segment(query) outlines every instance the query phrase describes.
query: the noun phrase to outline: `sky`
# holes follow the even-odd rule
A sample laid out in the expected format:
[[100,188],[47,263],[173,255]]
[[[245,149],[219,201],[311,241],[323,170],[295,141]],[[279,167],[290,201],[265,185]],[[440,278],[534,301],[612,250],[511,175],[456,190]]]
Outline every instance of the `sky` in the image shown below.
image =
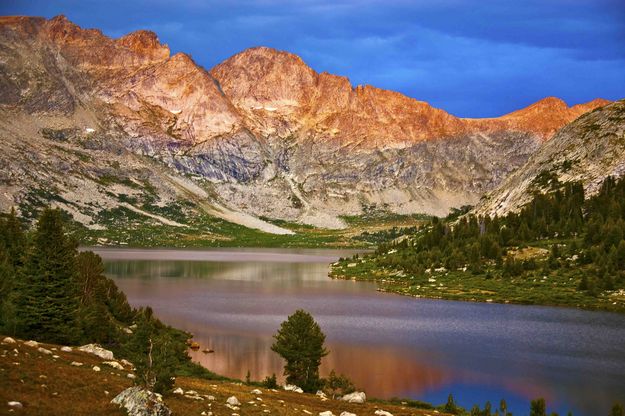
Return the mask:
[[109,36],[118,37],[138,29],[152,29],[172,51],[189,53],[197,63],[208,69],[246,48],[257,46],[267,46],[297,54],[314,69],[348,77],[353,85],[366,84],[397,91],[463,117],[492,117],[516,110],[547,96],[558,96],[571,105],[601,97],[612,100],[625,98],[625,0],[336,0],[332,1],[310,0],[102,0],[0,0],[0,15],[26,15],[52,17],[61,13],[82,27],[100,29]]

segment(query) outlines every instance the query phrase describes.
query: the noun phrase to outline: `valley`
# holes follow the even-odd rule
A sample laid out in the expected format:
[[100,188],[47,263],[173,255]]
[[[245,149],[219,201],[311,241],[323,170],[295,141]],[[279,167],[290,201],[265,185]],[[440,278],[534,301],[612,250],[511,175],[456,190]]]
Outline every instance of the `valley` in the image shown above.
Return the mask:
[[[563,414],[621,416],[625,356],[625,98],[597,99],[592,88],[562,99],[551,95],[559,84],[580,75],[540,66],[540,77],[552,83],[537,95],[517,89],[536,76],[533,59],[520,60],[527,46],[519,43],[501,71],[525,69],[505,82],[473,85],[456,81],[443,102],[481,109],[485,95],[516,103],[495,117],[462,117],[413,96],[352,81],[321,69],[342,60],[323,47],[322,59],[305,47],[296,53],[256,44],[256,34],[237,52],[220,39],[189,38],[220,59],[194,58],[176,43],[169,46],[152,30],[93,29],[60,16],[0,16],[0,383],[0,414],[119,414],[159,416],[174,414],[224,415],[385,416],[421,415],[499,416]],[[439,86],[427,81],[421,61],[402,62],[399,72],[367,68],[372,79],[419,81],[423,94]],[[349,39],[343,49],[399,42],[406,34]],[[442,77],[474,71],[475,61],[462,58],[435,70]],[[187,27],[174,21],[144,26],[178,41]],[[77,347],[98,342],[120,361],[108,364]],[[421,53],[434,27],[404,51]],[[128,412],[111,402],[123,389],[127,398]],[[609,57],[584,57],[584,62],[612,62]],[[544,43],[539,51],[552,53],[560,47]],[[467,41],[453,32],[444,41]],[[565,51],[577,39],[568,33]],[[486,60],[489,64],[499,58],[499,49]],[[611,73],[587,72],[602,79]],[[281,20],[281,12],[266,21]]]
[[[205,235],[204,241],[228,239],[241,230],[234,225],[218,225],[222,221],[280,236],[292,232],[270,222],[280,221],[331,230],[348,229],[344,216],[361,216],[369,211],[402,215],[446,215],[453,206],[473,205],[521,165],[561,127],[586,112],[609,103],[600,99],[572,106],[553,96],[499,118],[463,119],[404,95],[368,86],[352,86],[347,78],[314,71],[296,55],[264,47],[247,49],[207,71],[182,52],[173,55],[152,31],[138,31],[113,40],[94,29],[82,29],[61,15],[51,19],[6,16],[0,19],[1,70],[0,137],[3,143],[0,206],[5,211],[15,205],[26,219],[47,204],[62,208],[95,239],[103,228],[122,236],[129,221],[148,224],[147,231],[163,226],[176,235]],[[183,226],[180,217],[192,218],[198,228]],[[127,239],[107,236],[120,243]]]

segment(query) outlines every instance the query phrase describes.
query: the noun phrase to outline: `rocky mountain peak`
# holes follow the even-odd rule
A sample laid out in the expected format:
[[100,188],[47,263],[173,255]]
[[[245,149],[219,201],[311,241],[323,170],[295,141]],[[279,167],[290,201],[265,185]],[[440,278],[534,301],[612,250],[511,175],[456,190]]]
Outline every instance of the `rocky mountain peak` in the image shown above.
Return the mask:
[[292,109],[300,106],[315,83],[317,74],[296,55],[266,47],[258,47],[248,49],[235,55],[212,69],[211,73],[219,82],[225,94],[230,97],[235,105],[248,109],[267,109],[272,112],[276,109]]
[[[171,197],[191,198],[196,205],[199,199],[203,210],[233,221],[227,210],[241,211],[244,224],[258,224],[252,216],[264,216],[323,226],[342,226],[341,215],[356,215],[369,205],[400,213],[424,212],[445,215],[450,207],[472,204],[521,164],[558,129],[585,112],[605,103],[602,99],[571,107],[558,98],[548,98],[504,117],[485,119],[463,119],[403,94],[366,85],[353,87],[348,78],[315,71],[296,55],[266,47],[249,48],[207,71],[182,52],[172,56],[154,32],[140,30],[114,40],[95,29],[82,29],[63,16],[54,18],[0,17],[0,142],[6,143],[0,154],[0,181],[17,184],[0,196],[0,209],[24,199],[38,182],[61,193],[84,218],[92,216],[93,207],[83,206],[85,183],[97,194],[97,179],[103,172],[130,177],[140,182],[153,174],[155,183]],[[102,187],[99,211],[127,203]],[[170,178],[184,174],[191,182],[184,186]],[[46,172],[34,181],[29,172]],[[84,159],[71,160],[83,151]],[[39,155],[27,161],[24,155]],[[134,190],[118,191],[130,195]]]
[[97,29],[84,29],[69,20],[63,14],[48,20],[37,17],[3,17],[0,21],[3,31],[12,31],[14,36],[26,37],[31,38],[36,33],[41,41],[39,47],[47,46],[57,50],[73,65],[97,68],[112,68],[140,66],[165,60],[169,58],[170,52],[167,46],[160,43],[156,34],[150,31],[142,30],[128,34],[118,39],[111,39]]
[[595,100],[582,106],[600,108],[596,111],[587,112],[562,128],[552,139],[545,143],[529,159],[526,163],[512,174],[495,190],[481,199],[474,212],[480,215],[504,215],[518,210],[531,200],[535,192],[548,192],[553,190],[555,178],[561,183],[580,181],[589,195],[598,191],[603,180],[608,176],[621,177],[625,175],[625,100],[617,101],[604,106],[600,106],[606,100]]
[[516,111],[503,116],[499,119],[510,122],[511,126],[523,130],[529,130],[535,132],[544,140],[551,138],[561,127],[583,114],[596,108],[601,107],[609,103],[607,100],[597,99],[570,107],[562,99],[555,97],[547,97],[522,109]]
[[139,30],[126,35],[117,40],[117,44],[121,46],[129,49],[140,55],[147,55],[154,54],[158,55],[162,54],[164,50],[167,50],[167,56],[169,55],[169,51],[166,45],[161,44],[156,33],[148,30]]

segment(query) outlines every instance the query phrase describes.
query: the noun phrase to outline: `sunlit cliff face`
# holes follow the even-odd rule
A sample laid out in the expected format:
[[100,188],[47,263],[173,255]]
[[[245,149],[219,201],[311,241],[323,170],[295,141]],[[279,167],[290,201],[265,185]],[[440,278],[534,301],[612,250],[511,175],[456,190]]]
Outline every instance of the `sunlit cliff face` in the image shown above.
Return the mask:
[[[79,76],[79,87],[96,86],[92,98],[104,99],[108,104],[120,104],[136,113],[150,109],[156,118],[174,121],[173,129],[195,143],[205,141],[234,130],[249,129],[260,134],[313,133],[317,136],[348,142],[358,141],[361,146],[376,146],[388,143],[411,143],[477,132],[511,129],[530,132],[546,140],[560,127],[585,112],[605,104],[603,99],[571,107],[558,98],[546,98],[526,108],[498,118],[486,119],[460,119],[430,105],[398,93],[369,86],[352,86],[347,78],[313,71],[296,55],[264,47],[251,48],[231,57],[208,72],[183,53],[171,56],[167,46],[160,44],[155,33],[141,30],[114,40],[93,29],[82,29],[61,15],[50,20],[22,17],[5,17],[0,20],[3,43],[16,51],[26,46],[33,52],[42,49],[58,52],[59,70]],[[10,77],[2,82],[15,90],[16,80]],[[23,93],[18,102],[28,101],[31,97]],[[148,114],[142,114],[145,122],[152,121]]]
[[[606,103],[602,99],[571,107],[557,98],[547,98],[529,107],[498,118],[465,120],[402,94],[369,86],[352,86],[347,78],[314,71],[295,55],[263,47],[247,49],[207,71],[182,52],[173,56],[152,31],[138,31],[114,40],[93,29],[82,29],[62,16],[54,18],[0,17],[0,133],[4,146],[0,161],[9,167],[0,179],[12,185],[0,197],[0,208],[18,205],[34,186],[56,190],[84,225],[91,225],[93,214],[121,203],[92,179],[111,169],[131,182],[147,180],[171,199],[189,198],[213,203],[250,214],[332,228],[344,228],[343,215],[358,215],[371,205],[400,214],[423,213],[445,215],[453,207],[476,204],[484,193],[494,188],[561,127],[583,113]],[[171,181],[172,175],[187,175],[210,192],[197,193],[179,187],[180,180]],[[46,131],[61,131],[66,149],[61,149],[42,133]],[[86,188],[93,206],[85,205]],[[68,160],[79,152],[85,156],[78,160]],[[150,161],[162,162],[164,169],[156,168]]]

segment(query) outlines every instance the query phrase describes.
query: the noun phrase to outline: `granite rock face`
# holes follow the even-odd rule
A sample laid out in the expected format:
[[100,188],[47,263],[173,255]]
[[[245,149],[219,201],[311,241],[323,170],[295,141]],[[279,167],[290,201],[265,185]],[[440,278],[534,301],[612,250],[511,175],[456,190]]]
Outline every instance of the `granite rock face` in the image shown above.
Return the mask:
[[474,212],[480,215],[502,215],[517,211],[531,201],[533,193],[551,191],[553,178],[562,183],[582,181],[587,196],[594,194],[599,190],[604,179],[609,176],[618,177],[625,175],[625,100],[620,100],[597,109],[582,116],[559,131],[551,140],[546,143],[520,168],[504,180],[500,186],[485,196],[475,208]]
[[[519,111],[492,119],[462,119],[402,94],[369,86],[352,86],[347,78],[314,71],[295,55],[264,47],[245,50],[207,72],[184,53],[172,55],[151,31],[138,31],[114,40],[95,29],[82,29],[61,16],[53,18],[0,17],[0,190],[0,209],[48,202],[67,210],[76,220],[92,228],[107,226],[98,221],[98,212],[124,206],[143,216],[140,206],[127,207],[148,190],[154,194],[149,201],[161,207],[182,200],[194,209],[274,233],[286,231],[256,218],[262,216],[333,228],[345,226],[339,216],[360,214],[371,207],[391,212],[445,214],[453,207],[475,203],[521,165],[561,127],[586,112],[606,104],[602,99],[571,107],[557,98],[547,98]],[[170,221],[153,215],[155,221]]]
[[119,405],[119,407],[124,409],[129,416],[170,416],[171,412],[163,402],[159,395],[137,386],[126,389],[119,394],[110,402]]

